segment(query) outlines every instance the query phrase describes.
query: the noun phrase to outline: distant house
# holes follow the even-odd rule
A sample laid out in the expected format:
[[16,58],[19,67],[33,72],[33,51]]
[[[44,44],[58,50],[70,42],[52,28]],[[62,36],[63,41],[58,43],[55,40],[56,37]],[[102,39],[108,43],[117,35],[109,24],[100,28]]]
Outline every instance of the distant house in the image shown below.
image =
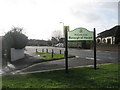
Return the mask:
[[120,25],[118,25],[108,30],[106,30],[98,34],[97,39],[97,43],[101,43],[114,44],[119,44],[120,42]]

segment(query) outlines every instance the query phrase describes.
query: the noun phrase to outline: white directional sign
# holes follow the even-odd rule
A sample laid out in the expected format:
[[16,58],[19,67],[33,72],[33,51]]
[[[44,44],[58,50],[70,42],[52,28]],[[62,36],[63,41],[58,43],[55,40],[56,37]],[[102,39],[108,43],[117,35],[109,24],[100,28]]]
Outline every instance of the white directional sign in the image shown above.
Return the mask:
[[83,28],[79,27],[81,28],[77,28],[71,31],[68,31],[68,41],[75,41],[88,40],[93,40],[94,39],[93,36],[93,31],[90,31],[84,28]]

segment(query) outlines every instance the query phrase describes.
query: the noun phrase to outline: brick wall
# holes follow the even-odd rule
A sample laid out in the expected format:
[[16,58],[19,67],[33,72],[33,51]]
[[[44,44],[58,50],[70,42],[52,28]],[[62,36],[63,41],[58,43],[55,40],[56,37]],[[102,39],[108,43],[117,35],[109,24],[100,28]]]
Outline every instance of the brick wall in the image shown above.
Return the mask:
[[120,50],[120,45],[107,44],[97,44],[96,47],[97,50]]

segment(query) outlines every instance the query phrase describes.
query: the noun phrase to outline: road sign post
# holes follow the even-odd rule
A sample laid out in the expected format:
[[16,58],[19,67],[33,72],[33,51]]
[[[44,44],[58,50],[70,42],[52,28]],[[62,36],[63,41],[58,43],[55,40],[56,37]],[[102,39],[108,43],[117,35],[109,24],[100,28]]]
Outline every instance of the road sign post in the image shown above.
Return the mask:
[[[94,68],[96,71],[96,31],[94,27],[94,32],[92,31],[90,31],[84,28],[80,27],[81,28],[77,28],[71,31],[68,31],[68,36],[68,37],[65,38],[66,39],[68,38],[68,41],[94,41]],[[66,37],[67,35],[66,34],[67,34],[66,32],[65,34]],[[67,45],[67,39],[66,41],[65,39],[66,43]],[[66,29],[65,31],[67,31]],[[67,47],[68,46],[66,46],[66,47]]]
[[38,52],[36,48],[36,54]]
[[42,52],[44,52],[44,49],[42,49]]
[[60,53],[61,55],[61,51],[60,49]]
[[68,26],[64,26],[65,39],[65,54],[64,52],[65,56],[65,63],[66,73],[68,73]]
[[68,41],[93,41],[93,31],[90,31],[84,28],[77,28],[71,31],[68,31]]
[[96,31],[94,27],[94,68],[96,71]]
[[52,48],[52,59],[54,56],[53,53],[54,55],[54,50]]

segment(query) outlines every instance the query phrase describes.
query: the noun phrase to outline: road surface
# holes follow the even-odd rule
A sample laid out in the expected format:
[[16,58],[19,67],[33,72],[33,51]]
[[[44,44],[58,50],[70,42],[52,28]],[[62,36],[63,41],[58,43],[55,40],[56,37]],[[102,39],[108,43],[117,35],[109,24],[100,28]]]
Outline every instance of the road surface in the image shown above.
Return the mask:
[[[68,60],[69,68],[71,67],[86,66],[90,65],[94,65],[94,60],[93,56],[94,52],[93,54],[94,51],[93,50],[89,50],[73,49],[69,48],[68,52],[70,53],[68,54],[72,54],[78,57],[74,58],[69,58]],[[24,68],[19,71],[19,70],[12,73],[16,74],[14,73],[24,73],[35,72],[40,71],[51,70],[65,68],[65,59],[61,59],[61,60],[50,61],[46,62],[38,63],[30,66],[26,68]],[[118,62],[118,52],[116,51],[97,51],[97,65],[100,64],[110,63],[114,63]],[[54,53],[59,53],[61,49],[62,52],[63,54],[65,49],[64,48],[54,47],[49,47],[41,46],[43,47],[31,46],[27,46],[26,49],[25,53],[26,53],[32,56],[37,57],[39,57],[35,54],[36,50],[42,52],[42,50],[43,48],[45,52],[47,48],[49,52],[52,52],[52,48],[54,51]],[[30,61],[28,62],[33,61],[35,60],[29,59],[31,60],[27,59],[26,60],[28,61]],[[23,64],[25,60],[24,59],[22,59],[24,60],[23,62]]]
[[[93,50],[89,50],[77,49],[73,49],[69,48],[68,51],[69,54],[72,54],[78,57],[86,59],[92,59],[93,61],[94,57],[94,51]],[[97,60],[109,60],[114,61],[118,60],[118,51],[102,51],[98,50],[96,53],[97,57]],[[42,47],[34,46],[27,46],[26,49],[27,50],[26,53],[31,55],[35,55],[35,53],[36,49],[41,52],[42,52],[42,50],[43,48],[45,53],[47,48],[49,52],[52,52],[52,48],[53,49],[55,53],[59,53],[61,49],[62,52],[63,54],[65,49],[63,48],[56,47],[52,47],[40,46]]]

